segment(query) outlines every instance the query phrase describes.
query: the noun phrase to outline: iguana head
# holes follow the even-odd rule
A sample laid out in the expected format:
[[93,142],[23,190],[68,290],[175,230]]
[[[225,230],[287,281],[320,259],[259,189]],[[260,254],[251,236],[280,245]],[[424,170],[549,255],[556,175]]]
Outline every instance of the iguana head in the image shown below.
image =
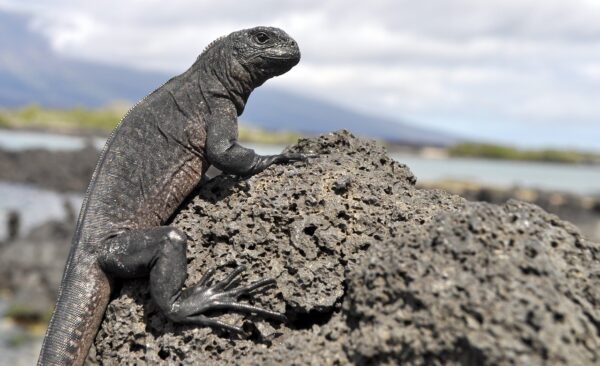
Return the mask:
[[250,92],[270,78],[280,75],[288,71],[300,61],[300,50],[295,40],[282,30],[274,27],[259,26],[234,32],[218,39],[209,44],[198,58],[196,65],[216,76],[220,82],[230,94],[240,114],[242,110]]
[[263,81],[269,78],[280,75],[288,71],[300,61],[300,51],[296,42],[285,32],[278,28],[261,26],[235,32],[226,37],[231,40],[232,51],[233,55],[255,78]]
[[[264,81],[272,77],[280,75],[288,71],[300,61],[300,51],[294,39],[281,29],[273,27],[260,26],[235,32],[214,41],[206,47],[203,53],[214,62],[214,57],[220,57],[225,56],[226,61],[234,60],[241,65],[252,75],[253,79],[258,79]],[[223,67],[223,63],[219,61],[219,64]]]

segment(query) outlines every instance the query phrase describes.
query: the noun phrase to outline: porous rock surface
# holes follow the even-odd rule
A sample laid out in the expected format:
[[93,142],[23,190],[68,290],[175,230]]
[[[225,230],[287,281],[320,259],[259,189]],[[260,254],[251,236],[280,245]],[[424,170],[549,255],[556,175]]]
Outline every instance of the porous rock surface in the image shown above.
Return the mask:
[[439,190],[416,189],[414,177],[407,167],[388,158],[382,148],[372,142],[360,140],[343,131],[301,141],[291,150],[320,153],[322,157],[307,163],[273,167],[245,181],[221,175],[200,188],[174,218],[174,225],[188,233],[188,285],[194,285],[210,266],[221,266],[221,277],[236,264],[248,264],[246,282],[268,276],[276,278],[277,286],[244,301],[285,313],[290,320],[284,324],[236,314],[217,314],[222,320],[244,326],[252,335],[245,340],[206,328],[174,324],[166,320],[151,301],[146,280],[125,282],[119,296],[110,303],[96,341],[96,358],[106,365],[131,364],[224,364],[247,365],[364,364],[459,364],[463,365],[508,364],[592,364],[600,362],[600,245],[583,240],[575,228],[534,206],[514,201],[502,206],[471,202]]

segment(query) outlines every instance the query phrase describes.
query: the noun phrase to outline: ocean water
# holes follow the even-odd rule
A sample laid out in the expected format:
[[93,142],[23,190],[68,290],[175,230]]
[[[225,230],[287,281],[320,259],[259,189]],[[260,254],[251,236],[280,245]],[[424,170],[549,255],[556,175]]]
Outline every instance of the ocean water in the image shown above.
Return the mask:
[[51,191],[24,184],[3,182],[0,181],[0,224],[0,240],[7,236],[7,230],[6,223],[10,212],[16,212],[20,214],[20,234],[24,234],[34,227],[53,219],[60,220],[64,220],[68,212],[66,208],[66,204],[70,205],[77,212],[81,205],[83,198],[82,194],[68,194]]
[[410,155],[391,154],[392,158],[407,165],[416,176],[418,181],[427,182],[448,179],[475,182],[498,187],[507,187],[516,186],[566,192],[578,194],[600,194],[600,166],[573,165],[550,163],[512,161],[460,158],[453,158],[433,159]]
[[20,131],[0,129],[0,148],[2,149],[15,151],[35,148],[53,150],[73,150],[82,149],[90,142],[100,149],[104,145],[105,139],[101,138],[84,138],[76,136],[72,136],[39,132],[29,131]]

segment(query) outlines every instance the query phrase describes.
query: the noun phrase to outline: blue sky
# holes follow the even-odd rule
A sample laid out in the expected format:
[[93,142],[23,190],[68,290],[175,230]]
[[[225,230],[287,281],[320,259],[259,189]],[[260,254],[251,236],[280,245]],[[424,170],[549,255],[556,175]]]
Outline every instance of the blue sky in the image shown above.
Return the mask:
[[238,29],[261,24],[279,26],[298,40],[303,56],[301,63],[289,73],[265,85],[328,100],[360,111],[402,119],[467,136],[536,147],[553,146],[600,150],[600,0],[465,0],[413,1],[403,0],[341,1],[280,1],[265,0],[243,1],[194,1],[114,0],[92,1],[42,0],[0,0],[0,8],[26,12],[33,16],[32,28],[45,35],[57,52],[76,58],[177,73],[186,69],[206,44],[216,37]]

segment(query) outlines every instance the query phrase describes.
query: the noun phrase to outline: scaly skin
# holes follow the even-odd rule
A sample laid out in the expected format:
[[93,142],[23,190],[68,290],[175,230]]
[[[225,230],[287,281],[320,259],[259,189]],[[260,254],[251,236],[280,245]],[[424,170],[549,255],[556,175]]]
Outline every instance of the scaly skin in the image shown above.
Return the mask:
[[299,62],[300,54],[297,43],[284,32],[278,28],[258,27],[233,33],[212,43],[199,57],[189,70],[171,79],[131,109],[110,137],[101,155],[84,200],[60,288],[58,301],[43,343],[38,365],[82,365],[103,317],[114,281],[149,275],[151,295],[158,306],[171,321],[223,328],[242,333],[240,328],[201,315],[207,310],[222,309],[253,313],[277,319],[284,319],[282,314],[238,302],[238,297],[274,283],[270,278],[234,289],[236,278],[244,268],[237,268],[226,280],[213,284],[210,279],[213,269],[194,287],[182,291],[186,275],[186,235],[175,228],[163,225],[198,183],[210,163],[227,173],[245,176],[256,174],[272,164],[307,159],[304,154],[286,154],[261,156],[237,144],[237,116],[242,113],[249,94],[268,79],[286,72]]

